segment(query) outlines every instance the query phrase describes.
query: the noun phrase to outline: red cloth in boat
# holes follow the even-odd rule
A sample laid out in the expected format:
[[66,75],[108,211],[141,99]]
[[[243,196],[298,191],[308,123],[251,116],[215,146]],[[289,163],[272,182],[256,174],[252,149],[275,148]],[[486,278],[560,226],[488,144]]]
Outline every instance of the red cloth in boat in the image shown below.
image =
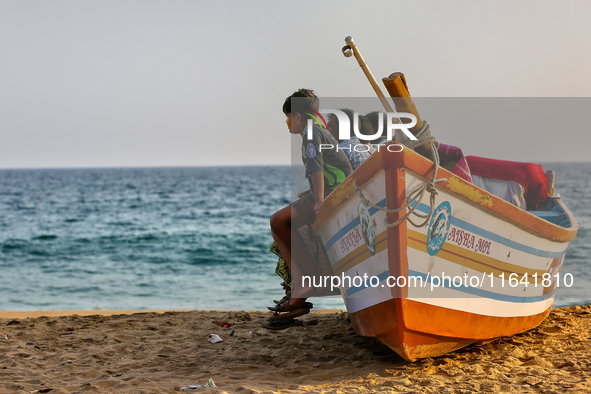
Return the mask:
[[461,149],[452,145],[440,144],[438,150],[441,166],[449,170],[454,174],[472,183],[471,172],[468,164]]
[[541,165],[532,163],[519,162],[498,160],[473,156],[467,156],[466,159],[470,168],[472,175],[493,179],[514,181],[522,185],[525,189],[525,197],[528,207],[533,207],[548,200],[548,179]]

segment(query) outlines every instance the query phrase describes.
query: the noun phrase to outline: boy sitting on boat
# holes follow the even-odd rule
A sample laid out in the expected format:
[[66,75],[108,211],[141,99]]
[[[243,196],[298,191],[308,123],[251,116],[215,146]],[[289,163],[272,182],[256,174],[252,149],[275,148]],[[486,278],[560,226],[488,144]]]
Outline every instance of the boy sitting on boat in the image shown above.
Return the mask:
[[342,150],[319,150],[320,144],[338,144],[326,129],[316,124],[313,125],[311,135],[309,140],[308,119],[312,118],[313,113],[319,109],[319,100],[312,90],[300,89],[287,98],[283,105],[283,111],[287,118],[286,123],[291,134],[300,134],[302,138],[302,160],[305,167],[305,173],[310,185],[310,193],[305,194],[288,206],[275,213],[270,220],[273,238],[292,275],[294,286],[291,298],[271,309],[277,312],[285,312],[294,311],[303,307],[306,300],[307,293],[301,286],[301,277],[305,267],[307,273],[314,272],[315,260],[309,253],[305,243],[297,230],[305,225],[313,223],[316,219],[316,213],[325,198],[329,194],[346,178],[353,172],[350,164]]

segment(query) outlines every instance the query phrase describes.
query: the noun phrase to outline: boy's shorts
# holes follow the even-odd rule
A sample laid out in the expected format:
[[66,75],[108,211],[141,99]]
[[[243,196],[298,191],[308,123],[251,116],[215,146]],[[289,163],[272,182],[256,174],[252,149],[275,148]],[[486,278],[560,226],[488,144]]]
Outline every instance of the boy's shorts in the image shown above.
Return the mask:
[[315,200],[314,194],[311,192],[292,202],[291,206],[301,217],[305,219],[306,222],[312,224],[316,219],[316,215],[314,210]]

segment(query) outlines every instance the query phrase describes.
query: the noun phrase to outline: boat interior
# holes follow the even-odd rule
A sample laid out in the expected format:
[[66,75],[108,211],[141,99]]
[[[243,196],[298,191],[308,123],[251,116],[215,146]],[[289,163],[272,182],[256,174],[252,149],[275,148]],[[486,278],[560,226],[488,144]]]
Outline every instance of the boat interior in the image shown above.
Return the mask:
[[464,156],[460,148],[449,145],[441,144],[438,150],[440,158],[440,165],[467,181],[508,202],[530,213],[551,223],[568,229],[573,225],[563,206],[556,201],[561,197],[554,193],[554,172],[550,170],[545,172],[541,165],[537,164],[498,160],[472,156]]

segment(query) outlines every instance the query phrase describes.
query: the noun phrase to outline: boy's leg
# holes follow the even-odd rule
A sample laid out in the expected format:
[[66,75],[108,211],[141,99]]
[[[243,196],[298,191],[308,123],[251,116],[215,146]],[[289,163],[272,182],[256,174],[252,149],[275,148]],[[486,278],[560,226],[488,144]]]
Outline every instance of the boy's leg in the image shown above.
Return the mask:
[[[301,277],[304,273],[302,266],[310,267],[313,263],[313,259],[308,252],[307,248],[297,229],[308,223],[300,214],[289,205],[274,214],[271,218],[271,228],[274,239],[292,273],[292,280],[297,287],[293,290],[296,296],[298,292],[297,286],[301,289]],[[300,307],[306,298],[292,298],[289,305],[294,308]],[[310,269],[308,269],[306,274],[310,274]]]

